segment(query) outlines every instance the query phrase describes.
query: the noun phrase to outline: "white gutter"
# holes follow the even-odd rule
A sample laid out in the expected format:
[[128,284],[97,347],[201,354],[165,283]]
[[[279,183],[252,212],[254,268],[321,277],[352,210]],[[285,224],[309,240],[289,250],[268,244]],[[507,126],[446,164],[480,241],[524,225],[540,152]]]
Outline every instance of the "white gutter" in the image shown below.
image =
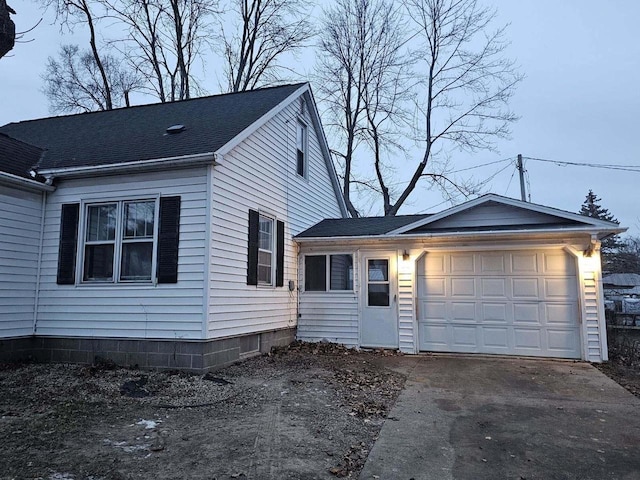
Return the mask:
[[8,173],[0,172],[0,184],[5,185],[24,188],[31,190],[50,192],[55,190],[55,187],[39,182]]
[[214,152],[207,152],[198,154],[153,159],[102,165],[70,167],[46,169],[38,170],[38,174],[46,177],[49,181],[57,177],[79,177],[93,175],[104,175],[120,173],[137,172],[162,168],[181,167],[203,165],[212,163],[216,165]]
[[[347,236],[319,237],[294,237],[294,240],[299,243],[315,243],[337,241],[346,242],[356,242],[365,240],[384,241],[413,240],[438,239],[480,238],[484,239],[493,238],[499,238],[525,234],[541,236],[546,235],[564,236],[568,234],[582,233],[593,234],[594,230],[598,232],[603,232],[603,230],[595,229],[590,226],[585,227],[576,227],[564,229],[543,230],[537,229],[501,230],[498,231],[492,230],[469,232],[450,232],[417,234],[377,235]],[[621,233],[627,230],[626,228],[619,228],[615,229],[608,229],[605,231],[607,235],[614,233]]]

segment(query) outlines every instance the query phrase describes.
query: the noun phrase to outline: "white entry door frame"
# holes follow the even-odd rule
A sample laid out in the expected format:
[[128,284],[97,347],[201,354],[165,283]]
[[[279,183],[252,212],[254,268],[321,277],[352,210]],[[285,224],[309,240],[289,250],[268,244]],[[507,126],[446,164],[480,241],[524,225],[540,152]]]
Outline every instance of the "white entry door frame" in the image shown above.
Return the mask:
[[361,291],[360,330],[360,346],[364,347],[385,348],[398,348],[399,340],[398,331],[397,284],[397,252],[393,251],[383,252],[364,252],[361,257]]

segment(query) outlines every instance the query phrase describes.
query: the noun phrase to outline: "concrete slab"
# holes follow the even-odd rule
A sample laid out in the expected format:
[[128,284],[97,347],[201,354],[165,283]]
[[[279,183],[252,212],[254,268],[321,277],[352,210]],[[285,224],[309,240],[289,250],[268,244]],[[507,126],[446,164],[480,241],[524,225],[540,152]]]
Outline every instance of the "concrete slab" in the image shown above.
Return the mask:
[[519,480],[567,480],[640,479],[640,401],[589,364],[572,362],[467,356],[419,356],[393,360],[392,368],[410,373],[406,386],[384,425],[359,479],[470,480],[514,479]]

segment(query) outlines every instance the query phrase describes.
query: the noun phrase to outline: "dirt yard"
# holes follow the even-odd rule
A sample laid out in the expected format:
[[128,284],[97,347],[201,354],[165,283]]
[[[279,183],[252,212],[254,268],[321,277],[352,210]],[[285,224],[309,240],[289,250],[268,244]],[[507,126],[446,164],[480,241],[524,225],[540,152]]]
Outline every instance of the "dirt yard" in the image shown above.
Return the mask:
[[635,395],[640,397],[640,338],[636,335],[630,335],[634,332],[623,332],[616,335],[609,334],[608,342],[609,350],[609,361],[601,364],[594,364],[598,369]]
[[360,353],[331,345],[294,344],[269,356],[263,356],[205,375],[154,372],[117,368],[106,362],[91,366],[25,364],[0,366],[0,479],[90,480],[115,479],[328,479],[339,477],[357,477],[386,416],[404,384],[405,378],[380,366],[380,353]]

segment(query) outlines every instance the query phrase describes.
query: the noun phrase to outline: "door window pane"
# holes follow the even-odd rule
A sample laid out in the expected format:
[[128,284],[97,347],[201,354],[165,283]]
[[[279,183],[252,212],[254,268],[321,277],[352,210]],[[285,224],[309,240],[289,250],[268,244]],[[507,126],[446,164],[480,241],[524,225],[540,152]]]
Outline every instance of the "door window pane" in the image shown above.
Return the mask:
[[330,255],[330,290],[353,290],[353,256],[350,254],[342,254],[338,255]]
[[388,259],[369,259],[368,262],[368,281],[388,281]]
[[326,255],[307,255],[305,258],[305,291],[326,291]]
[[368,306],[389,306],[389,283],[385,284],[368,284]]

